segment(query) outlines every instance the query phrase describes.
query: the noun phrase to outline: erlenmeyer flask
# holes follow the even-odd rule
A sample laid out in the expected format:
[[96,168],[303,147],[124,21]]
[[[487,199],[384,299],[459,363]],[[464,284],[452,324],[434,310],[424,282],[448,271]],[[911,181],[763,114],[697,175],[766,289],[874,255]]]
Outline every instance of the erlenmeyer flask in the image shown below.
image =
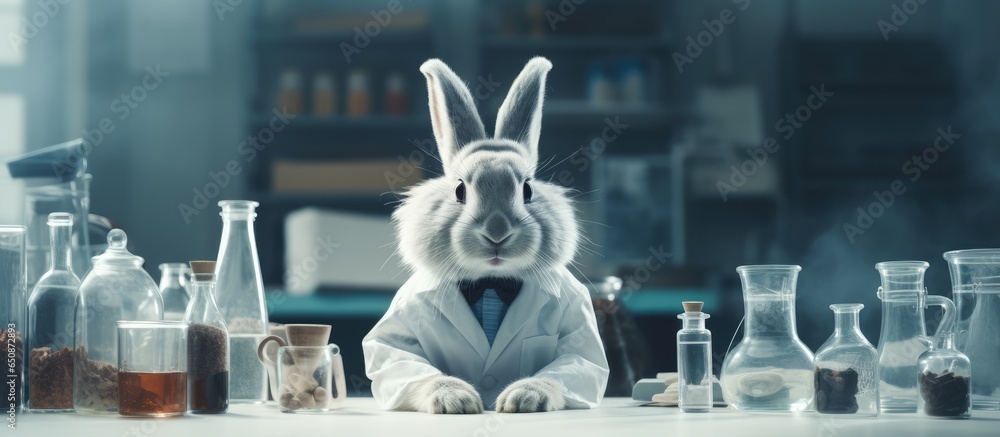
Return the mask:
[[942,296],[928,295],[924,283],[924,274],[929,264],[923,261],[894,261],[875,264],[880,274],[882,284],[877,293],[882,302],[882,319],[880,337],[877,350],[879,354],[880,402],[881,412],[889,413],[917,412],[917,363],[919,356],[929,348],[931,341],[927,335],[924,312],[928,305],[941,306],[945,311],[937,332],[941,333],[952,329],[955,313],[955,307],[952,301]]
[[216,267],[216,295],[219,309],[227,325],[230,336],[230,400],[234,403],[263,403],[267,401],[268,391],[267,373],[257,354],[257,346],[268,334],[268,319],[253,226],[257,202],[232,200],[218,202],[222,209],[223,231]]
[[802,267],[793,265],[758,265],[737,267],[742,282],[745,306],[745,331],[743,339],[727,355],[722,367],[720,380],[724,397],[728,405],[738,410],[765,410],[802,411],[809,408],[814,394],[813,381],[814,377],[813,354],[798,338],[795,323],[795,298],[797,275]]

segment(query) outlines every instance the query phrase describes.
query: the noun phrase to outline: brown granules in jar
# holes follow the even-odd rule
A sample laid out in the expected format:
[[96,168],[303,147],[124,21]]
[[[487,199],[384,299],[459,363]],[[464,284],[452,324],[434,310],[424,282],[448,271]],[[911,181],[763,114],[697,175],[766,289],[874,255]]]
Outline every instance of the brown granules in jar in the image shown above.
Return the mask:
[[93,409],[97,410],[114,409],[118,408],[118,371],[117,366],[101,361],[90,360],[87,353],[87,349],[82,347],[76,347],[75,370],[77,379],[74,383],[74,406],[80,408]]
[[29,362],[29,405],[30,409],[51,410],[73,408],[73,352],[67,346],[54,353],[48,346],[31,350]]

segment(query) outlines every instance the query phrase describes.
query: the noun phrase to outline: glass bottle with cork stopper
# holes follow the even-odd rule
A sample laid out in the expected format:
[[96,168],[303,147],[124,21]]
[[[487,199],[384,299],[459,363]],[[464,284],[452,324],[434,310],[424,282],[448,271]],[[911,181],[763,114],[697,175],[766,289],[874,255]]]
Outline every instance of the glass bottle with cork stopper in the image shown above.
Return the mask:
[[50,234],[50,254],[49,269],[39,280],[33,289],[28,302],[28,378],[27,408],[33,412],[73,412],[73,371],[74,317],[80,280],[73,271],[72,248],[73,213],[58,212],[49,214],[47,222]]
[[229,400],[229,336],[225,321],[216,304],[214,296],[216,261],[190,261],[192,299],[183,320],[188,324],[188,404],[190,412],[198,414],[224,413],[228,410]]
[[705,302],[693,301],[682,302],[685,312],[676,316],[683,321],[683,328],[677,332],[677,342],[679,398],[679,408],[685,412],[705,412],[711,409],[713,402],[713,391],[711,333],[705,326],[705,320],[711,316],[701,311]]

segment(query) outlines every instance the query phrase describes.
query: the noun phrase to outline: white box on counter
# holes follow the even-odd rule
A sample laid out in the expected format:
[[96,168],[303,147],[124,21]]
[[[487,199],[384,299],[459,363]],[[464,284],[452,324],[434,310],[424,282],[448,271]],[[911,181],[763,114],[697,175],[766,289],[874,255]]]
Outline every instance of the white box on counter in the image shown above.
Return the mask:
[[392,226],[388,216],[362,214],[315,208],[305,208],[289,214],[285,221],[285,254],[286,260],[285,285],[288,292],[295,294],[307,294],[324,287],[343,289],[374,290],[397,290],[409,277],[395,251],[395,240]]

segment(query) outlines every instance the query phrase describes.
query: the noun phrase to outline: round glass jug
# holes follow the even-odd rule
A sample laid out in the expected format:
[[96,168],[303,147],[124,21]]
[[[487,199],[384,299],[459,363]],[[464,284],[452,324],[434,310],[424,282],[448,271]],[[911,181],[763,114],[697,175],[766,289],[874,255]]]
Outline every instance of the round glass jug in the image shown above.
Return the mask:
[[994,370],[1000,368],[1000,249],[973,249],[945,252],[942,257],[949,262],[953,296],[957,311],[955,346],[968,357],[975,369],[985,369],[976,373],[973,380],[971,396],[973,409],[1000,410],[1000,372]]
[[952,333],[947,333],[935,338],[931,348],[919,357],[917,378],[919,390],[918,410],[921,414],[932,417],[961,419],[970,417],[970,390],[972,378],[971,366],[969,358],[954,348]]
[[743,339],[727,355],[722,366],[720,380],[724,398],[728,405],[737,410],[761,410],[802,411],[809,408],[814,394],[814,354],[798,339],[795,321],[795,297],[797,276],[802,267],[795,265],[760,265],[738,267],[743,289],[745,308],[745,331]]
[[118,414],[118,369],[119,349],[117,322],[122,320],[139,321],[161,321],[163,314],[163,302],[155,282],[142,268],[143,258],[133,255],[126,249],[127,239],[125,232],[117,228],[108,233],[108,249],[101,255],[93,257],[93,266],[80,285],[76,315],[74,363],[74,408],[78,414]]

